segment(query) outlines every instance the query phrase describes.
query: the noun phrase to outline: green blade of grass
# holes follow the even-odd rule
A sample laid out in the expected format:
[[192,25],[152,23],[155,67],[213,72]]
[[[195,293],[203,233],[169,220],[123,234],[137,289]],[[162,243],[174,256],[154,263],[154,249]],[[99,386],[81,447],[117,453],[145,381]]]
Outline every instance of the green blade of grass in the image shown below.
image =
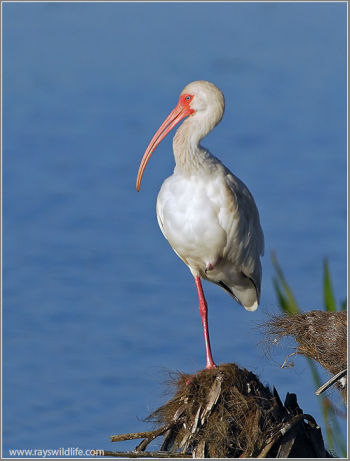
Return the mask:
[[299,307],[294,297],[293,293],[286,280],[283,273],[281,268],[273,251],[271,255],[272,262],[275,268],[277,276],[275,287],[275,289],[277,284],[278,289],[276,292],[279,300],[283,298],[283,303],[281,306],[285,312],[291,314],[295,314],[300,312]]
[[332,286],[330,275],[328,262],[326,258],[325,258],[323,262],[323,287],[324,301],[325,309],[328,311],[336,311],[337,309],[336,302],[333,291]]
[[290,312],[290,307],[287,299],[284,295],[281,288],[279,283],[277,279],[275,277],[273,280],[273,283],[278,300],[280,306],[284,312],[289,313],[293,313],[295,312]]

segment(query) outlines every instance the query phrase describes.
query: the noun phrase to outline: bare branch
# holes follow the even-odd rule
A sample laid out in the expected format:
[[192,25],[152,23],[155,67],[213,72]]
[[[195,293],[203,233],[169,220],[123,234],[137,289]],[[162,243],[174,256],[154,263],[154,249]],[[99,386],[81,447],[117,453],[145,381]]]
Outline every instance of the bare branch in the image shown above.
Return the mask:
[[338,373],[331,378],[325,383],[316,390],[316,395],[320,395],[322,393],[330,387],[347,374],[347,369],[343,370]]

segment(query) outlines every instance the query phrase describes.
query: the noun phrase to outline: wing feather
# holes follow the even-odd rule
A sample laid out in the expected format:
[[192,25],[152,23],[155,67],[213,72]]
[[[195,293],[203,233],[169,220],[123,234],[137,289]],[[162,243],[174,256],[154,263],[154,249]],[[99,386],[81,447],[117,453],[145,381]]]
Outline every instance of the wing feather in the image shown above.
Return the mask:
[[259,213],[253,197],[248,189],[240,179],[227,170],[225,177],[226,192],[228,196],[228,200],[232,203],[231,207],[234,211],[228,219],[226,224],[227,240],[227,244],[225,254],[226,258],[233,263],[239,265],[243,274],[251,280],[255,286],[259,297],[261,281],[261,266],[260,257],[264,252],[264,238],[262,229],[260,223]]

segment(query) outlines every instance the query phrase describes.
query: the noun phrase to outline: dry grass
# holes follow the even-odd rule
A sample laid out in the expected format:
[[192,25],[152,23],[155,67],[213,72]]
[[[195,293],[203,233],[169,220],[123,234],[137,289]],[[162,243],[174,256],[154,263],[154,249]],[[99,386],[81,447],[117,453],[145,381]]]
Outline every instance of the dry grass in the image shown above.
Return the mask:
[[275,316],[269,321],[262,326],[266,329],[268,342],[271,344],[278,342],[283,338],[289,336],[293,337],[297,343],[296,352],[317,361],[328,371],[334,375],[347,368],[347,312],[343,311],[337,312],[328,312],[315,310],[300,314]]

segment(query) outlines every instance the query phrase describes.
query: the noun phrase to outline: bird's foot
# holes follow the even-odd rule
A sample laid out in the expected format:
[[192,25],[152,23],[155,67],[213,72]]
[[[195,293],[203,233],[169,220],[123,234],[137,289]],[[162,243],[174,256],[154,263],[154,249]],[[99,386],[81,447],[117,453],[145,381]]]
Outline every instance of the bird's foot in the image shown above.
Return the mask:
[[211,353],[210,351],[210,355],[208,358],[207,356],[206,370],[213,369],[211,368],[216,368],[217,366],[213,360],[211,356]]

